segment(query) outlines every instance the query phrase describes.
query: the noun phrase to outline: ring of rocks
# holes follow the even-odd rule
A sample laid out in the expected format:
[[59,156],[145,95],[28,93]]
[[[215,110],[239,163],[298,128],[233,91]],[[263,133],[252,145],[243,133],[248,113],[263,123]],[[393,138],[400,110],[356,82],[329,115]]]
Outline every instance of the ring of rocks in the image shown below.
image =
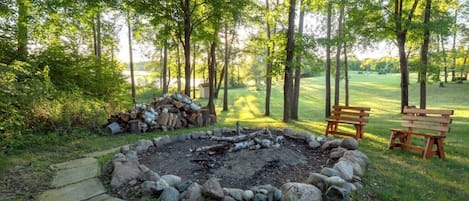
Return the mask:
[[[350,192],[363,188],[362,178],[368,165],[368,157],[358,150],[358,141],[352,138],[338,139],[315,135],[306,131],[298,132],[290,128],[282,129],[258,129],[257,133],[270,136],[273,141],[264,147],[263,140],[255,139],[256,143],[250,145],[247,149],[275,149],[282,144],[282,139],[294,140],[312,150],[320,151],[328,157],[328,161],[335,161],[329,167],[325,166],[317,172],[310,172],[306,175],[300,175],[303,181],[286,181],[277,187],[271,184],[265,184],[248,187],[244,189],[229,187],[222,187],[221,182],[223,178],[212,177],[199,183],[188,180],[183,180],[180,176],[169,173],[160,176],[161,172],[156,172],[140,162],[141,158],[153,154],[158,148],[163,149],[173,144],[182,143],[192,140],[200,140],[223,141],[220,139],[231,139],[241,134],[239,129],[216,128],[212,131],[200,132],[201,131],[175,136],[164,136],[148,140],[138,140],[135,144],[122,146],[119,153],[115,154],[112,160],[106,163],[103,167],[104,173],[101,179],[111,187],[110,191],[113,195],[126,200],[142,200],[156,198],[157,200],[170,201],[186,200],[191,201],[203,200],[246,201],[252,200],[257,201],[279,201],[296,200],[300,201],[323,200],[350,200]],[[210,146],[203,146],[190,152],[204,151],[213,154],[219,150]],[[239,151],[234,144],[229,146],[229,151]],[[222,150],[227,151],[226,145]],[[245,138],[248,134],[242,134]],[[276,132],[276,136],[271,135]]]

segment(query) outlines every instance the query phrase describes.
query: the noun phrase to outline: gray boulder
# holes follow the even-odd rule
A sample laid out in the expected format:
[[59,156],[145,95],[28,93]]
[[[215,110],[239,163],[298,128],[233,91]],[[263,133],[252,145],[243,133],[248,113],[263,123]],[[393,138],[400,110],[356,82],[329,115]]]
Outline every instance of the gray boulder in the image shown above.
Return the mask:
[[320,141],[319,143],[317,140],[313,139],[308,142],[308,147],[312,149],[316,149],[320,147],[321,147]]
[[158,191],[156,187],[156,182],[152,181],[146,181],[141,184],[141,190],[144,195],[150,195],[158,192]]
[[179,182],[180,184],[182,180],[179,176],[173,175],[164,175],[160,177],[160,179],[165,180],[168,185],[173,187],[179,184]]
[[225,188],[223,189],[225,193],[226,194],[238,201],[242,201],[243,199],[243,191],[242,189],[232,188]]
[[267,201],[268,199],[267,195],[262,193],[256,193],[254,197],[254,201]]
[[331,186],[326,192],[326,196],[328,200],[345,201],[350,201],[350,191],[347,190],[347,189],[336,186]]
[[298,183],[290,182],[292,183],[286,183],[282,185],[281,189],[283,194],[281,200],[284,201],[288,201],[292,200],[299,201],[321,201],[322,199],[322,195],[320,190],[316,187],[310,184]]
[[142,139],[137,141],[135,149],[138,153],[142,153],[146,152],[149,148],[149,147],[154,146],[153,142],[150,140],[149,140]]
[[356,139],[352,138],[347,138],[343,140],[342,139],[342,143],[341,141],[340,147],[342,147],[349,150],[354,150],[358,149],[358,141]]
[[124,156],[128,159],[126,160],[132,161],[138,163],[138,156],[136,151],[130,150],[132,151],[130,151]]
[[125,154],[129,152],[130,150],[130,146],[129,145],[125,145],[120,147],[120,152],[123,154]]
[[247,201],[248,200],[250,200],[254,198],[254,192],[251,190],[245,190],[243,193],[243,199]]
[[197,183],[193,183],[185,192],[185,194],[182,198],[182,200],[187,201],[198,201],[202,196],[201,186]]
[[328,177],[322,174],[316,173],[310,173],[305,183],[314,185],[322,191],[324,191],[326,188],[326,180]]
[[169,188],[165,188],[160,196],[160,200],[163,201],[178,201],[179,193],[174,187],[167,187]]
[[320,173],[324,175],[329,177],[334,176],[339,176],[339,172],[335,169],[327,167],[326,167],[322,169]]
[[156,182],[156,187],[158,191],[161,191],[165,189],[166,188],[170,187],[170,186],[166,181],[166,180],[159,178],[161,179]]
[[155,172],[152,171],[152,170],[148,170],[144,172],[143,173],[140,177],[141,180],[144,181],[153,181],[155,182],[159,180],[160,178],[159,174]]
[[133,161],[115,161],[114,163],[113,161],[114,169],[112,173],[111,186],[115,188],[117,188],[131,180],[138,178],[142,172],[140,168],[139,167],[138,160],[137,162]]
[[338,139],[332,139],[334,140],[329,140],[323,143],[321,147],[321,150],[326,151],[324,150],[329,150],[333,148],[339,147],[339,144],[340,146],[342,140]]
[[230,196],[224,196],[222,200],[223,201],[237,201],[235,199]]
[[329,177],[325,180],[327,185],[330,186],[336,185],[337,186],[343,186],[346,182],[345,180],[338,176],[331,176],[333,177]]
[[218,181],[219,180],[215,178],[211,178],[205,182],[202,187],[202,194],[208,197],[216,199],[223,199],[224,195],[223,189]]
[[334,169],[335,169],[339,172],[339,176],[343,178],[343,179],[347,181],[351,181],[352,180],[354,171],[351,162],[350,162],[346,160],[341,160],[334,165]]
[[329,158],[333,159],[337,159],[343,156],[344,154],[347,150],[347,149],[340,147],[336,147],[338,148],[333,148],[330,153]]

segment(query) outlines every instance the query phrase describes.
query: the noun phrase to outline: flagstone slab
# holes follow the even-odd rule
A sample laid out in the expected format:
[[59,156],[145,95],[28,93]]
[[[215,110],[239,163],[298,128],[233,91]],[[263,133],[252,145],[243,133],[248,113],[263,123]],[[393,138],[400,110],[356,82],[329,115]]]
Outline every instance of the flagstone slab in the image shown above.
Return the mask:
[[86,163],[81,166],[69,169],[63,169],[58,171],[52,181],[51,186],[54,187],[60,187],[75,183],[92,178],[96,177],[100,175],[100,169],[99,165],[97,161],[94,162]]
[[91,164],[97,164],[98,162],[98,160],[94,158],[88,157],[87,158],[83,158],[69,161],[63,163],[55,164],[51,165],[50,168],[54,170],[59,170],[75,168],[86,165]]
[[107,194],[102,194],[100,195],[99,195],[88,200],[86,201],[124,201],[124,200],[114,197],[111,196]]
[[98,195],[102,194],[106,192],[105,188],[97,178],[93,178],[81,182],[65,186],[65,187],[58,189],[49,190],[43,193],[39,197],[39,201],[80,201],[92,198]]

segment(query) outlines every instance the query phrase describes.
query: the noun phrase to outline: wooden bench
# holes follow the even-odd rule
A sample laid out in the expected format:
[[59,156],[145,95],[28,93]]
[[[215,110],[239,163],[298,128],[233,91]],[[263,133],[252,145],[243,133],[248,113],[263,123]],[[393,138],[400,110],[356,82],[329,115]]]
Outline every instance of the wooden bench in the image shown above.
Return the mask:
[[[369,116],[369,111],[372,110],[368,107],[361,107],[341,106],[335,105],[333,108],[332,114],[327,120],[328,124],[326,130],[325,135],[328,136],[328,134],[334,134],[348,136],[352,137],[356,139],[363,139],[363,128],[368,121],[367,117]],[[356,133],[352,133],[338,130],[339,125],[350,125],[354,127]]]
[[[391,134],[389,144],[389,149],[393,149],[395,147],[401,147],[401,149],[407,149],[416,151],[422,154],[423,159],[427,159],[437,154],[441,159],[445,159],[444,144],[444,139],[450,130],[449,125],[453,120],[449,117],[455,112],[451,110],[419,109],[410,107],[404,107],[404,114],[401,119],[405,120],[400,125],[406,129],[391,129]],[[421,146],[411,144],[412,136],[423,137],[425,145]]]

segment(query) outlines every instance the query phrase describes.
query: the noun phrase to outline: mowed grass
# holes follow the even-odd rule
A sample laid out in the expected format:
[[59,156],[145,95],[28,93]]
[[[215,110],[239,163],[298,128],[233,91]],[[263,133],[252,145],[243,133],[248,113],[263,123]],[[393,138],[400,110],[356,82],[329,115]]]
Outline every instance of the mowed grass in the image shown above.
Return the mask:
[[[350,105],[372,107],[369,122],[365,128],[365,138],[360,141],[360,150],[368,155],[370,162],[367,173],[364,179],[365,188],[354,195],[354,200],[469,200],[469,84],[447,84],[443,89],[436,83],[427,85],[427,108],[455,110],[451,131],[445,141],[446,160],[442,160],[437,157],[427,160],[422,160],[420,154],[401,149],[388,150],[387,145],[390,133],[389,128],[399,128],[400,120],[400,77],[396,74],[381,75],[373,74],[360,74],[352,73],[350,80]],[[293,121],[289,124],[281,123],[283,111],[283,89],[281,83],[274,87],[271,104],[271,117],[264,116],[264,108],[265,90],[257,91],[253,89],[234,89],[229,91],[229,112],[221,112],[222,98],[217,101],[218,108],[217,112],[220,126],[234,127],[236,121],[240,121],[241,125],[261,127],[293,127],[300,130],[307,130],[320,135],[324,133],[326,125],[324,111],[324,100],[325,95],[324,78],[317,77],[301,79],[299,121]],[[419,86],[412,75],[409,94],[410,98],[409,105],[419,105]],[[341,91],[340,103],[344,104],[344,91]],[[417,137],[414,141],[418,141]]]
[[[400,110],[400,76],[395,74],[380,75],[374,74],[360,74],[352,73],[350,80],[350,105],[367,106],[373,108],[365,132],[365,138],[360,141],[360,150],[368,155],[370,163],[364,179],[365,188],[353,194],[353,200],[469,200],[469,83],[459,84],[447,84],[445,88],[439,88],[437,84],[427,84],[427,108],[455,109],[455,113],[451,131],[445,141],[445,147],[447,159],[443,161],[436,157],[423,161],[418,153],[397,149],[388,151],[389,128],[399,128]],[[229,89],[229,111],[222,113],[222,97],[216,101],[217,106],[218,124],[205,128],[182,129],[165,133],[150,133],[134,135],[105,135],[83,131],[75,131],[67,136],[51,137],[51,143],[35,146],[6,155],[0,155],[0,200],[35,200],[40,192],[46,190],[54,173],[48,169],[49,165],[81,157],[85,153],[102,150],[135,142],[139,139],[148,139],[163,135],[175,135],[196,130],[207,130],[216,127],[234,127],[237,120],[245,127],[290,127],[300,130],[307,130],[319,135],[323,135],[326,125],[324,114],[324,104],[325,90],[323,77],[301,79],[300,110],[300,120],[287,124],[282,122],[283,106],[282,82],[274,85],[271,102],[271,117],[264,116],[264,108],[265,90],[257,90],[253,88]],[[410,87],[410,105],[419,105],[419,87],[413,75]],[[141,92],[138,102],[151,102],[150,92]],[[206,104],[207,99],[198,99],[201,103]],[[344,99],[344,92],[341,91],[341,104]],[[221,90],[219,98],[224,96]]]

